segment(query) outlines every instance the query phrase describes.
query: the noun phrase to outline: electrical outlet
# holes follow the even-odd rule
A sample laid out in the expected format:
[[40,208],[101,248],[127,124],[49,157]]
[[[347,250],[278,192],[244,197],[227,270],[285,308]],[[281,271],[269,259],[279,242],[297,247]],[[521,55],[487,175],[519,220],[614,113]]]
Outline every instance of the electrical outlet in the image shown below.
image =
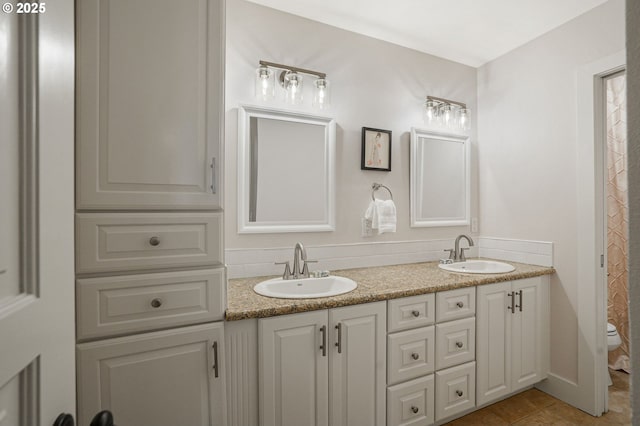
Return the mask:
[[364,218],[361,218],[361,225],[362,229],[361,231],[362,237],[372,237],[373,235],[372,225],[372,221],[373,220],[362,217]]
[[472,218],[471,221],[471,232],[473,233],[477,233],[478,231],[478,219],[476,218]]

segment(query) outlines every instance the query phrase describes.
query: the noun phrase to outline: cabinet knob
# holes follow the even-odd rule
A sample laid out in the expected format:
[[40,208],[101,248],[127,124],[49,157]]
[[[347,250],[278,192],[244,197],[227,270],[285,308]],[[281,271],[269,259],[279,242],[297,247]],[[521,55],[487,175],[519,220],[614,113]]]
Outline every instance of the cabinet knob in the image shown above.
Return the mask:
[[419,317],[420,315],[420,311],[416,310],[414,310],[413,309],[412,314],[415,317]]
[[417,353],[412,353],[411,355],[412,359],[417,360],[419,359],[419,354]]
[[464,342],[458,342],[460,341],[456,342],[456,346],[459,348],[462,348],[464,346],[463,343]]
[[160,308],[158,307],[162,306],[162,300],[158,298],[154,298],[151,302],[151,306],[154,308]]
[[411,406],[411,409],[412,413],[417,414],[419,412],[419,408],[415,406]]
[[464,307],[464,303],[461,301],[460,301],[456,303],[456,305],[458,308],[462,308]]
[[150,238],[149,243],[152,246],[158,246],[160,243],[160,239],[156,236],[154,236]]
[[462,397],[463,395],[463,391],[459,390],[456,390],[456,394],[458,397]]

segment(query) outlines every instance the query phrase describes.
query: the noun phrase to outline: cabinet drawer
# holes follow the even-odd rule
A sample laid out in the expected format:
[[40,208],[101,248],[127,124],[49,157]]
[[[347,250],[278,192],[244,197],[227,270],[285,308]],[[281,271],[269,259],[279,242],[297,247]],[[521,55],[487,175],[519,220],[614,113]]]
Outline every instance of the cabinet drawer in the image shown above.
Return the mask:
[[438,292],[436,295],[436,322],[442,322],[467,317],[475,315],[475,287],[468,287],[459,289],[442,292]]
[[78,213],[76,217],[76,263],[77,273],[122,271],[204,265],[223,265],[222,236],[222,213]]
[[437,372],[435,377],[436,395],[435,410],[436,422],[475,407],[475,361],[465,364]]
[[435,330],[433,326],[416,329],[392,334],[388,336],[388,383],[393,384],[415,378],[433,372],[435,368]]
[[78,279],[76,284],[77,298],[77,332],[79,340],[155,329],[207,321],[223,320],[225,305],[225,278],[224,267],[219,269],[173,272],[96,278]]
[[436,326],[436,369],[440,370],[470,361],[475,360],[475,318],[468,318],[435,325]]
[[420,327],[427,326],[433,324],[435,320],[435,293],[390,300],[388,303],[388,332],[392,332]]
[[430,375],[387,388],[387,405],[388,409],[387,422],[387,426],[426,426],[434,423],[434,374]]

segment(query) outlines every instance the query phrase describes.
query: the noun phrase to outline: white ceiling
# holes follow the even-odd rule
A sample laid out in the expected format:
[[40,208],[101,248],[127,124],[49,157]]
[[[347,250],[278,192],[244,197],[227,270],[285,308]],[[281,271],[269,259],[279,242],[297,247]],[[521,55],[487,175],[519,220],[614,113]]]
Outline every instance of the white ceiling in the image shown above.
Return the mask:
[[607,1],[603,0],[249,0],[249,1],[368,36],[476,67],[494,59]]

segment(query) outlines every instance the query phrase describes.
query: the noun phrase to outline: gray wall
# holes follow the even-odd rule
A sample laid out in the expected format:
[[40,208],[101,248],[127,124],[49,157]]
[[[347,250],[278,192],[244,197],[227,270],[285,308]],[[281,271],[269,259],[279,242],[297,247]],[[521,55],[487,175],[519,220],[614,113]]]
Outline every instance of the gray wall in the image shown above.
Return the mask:
[[[225,248],[292,247],[297,240],[309,245],[386,241],[397,241],[452,238],[463,232],[469,233],[469,227],[451,228],[411,229],[409,215],[409,134],[411,127],[423,125],[421,106],[427,94],[466,102],[475,114],[476,98],[476,69],[385,42],[240,0],[227,0],[226,103],[225,210]],[[237,108],[239,104],[261,105],[254,97],[254,74],[260,59],[326,72],[332,84],[332,109],[318,115],[329,115],[337,120],[336,231],[327,233],[246,235],[237,235],[236,165],[237,127]],[[391,187],[398,211],[397,232],[365,239],[360,236],[360,217],[369,205],[371,182],[379,182]],[[392,130],[392,172],[360,171],[362,126]],[[477,213],[477,169],[473,163],[472,216]],[[294,110],[316,114],[308,96],[304,106]],[[274,101],[272,107],[293,109]],[[309,90],[311,77],[304,83]]]
[[629,265],[630,270],[629,277],[631,340],[631,356],[634,372],[631,376],[632,382],[632,408],[634,424],[640,423],[640,400],[637,396],[640,388],[640,375],[638,371],[640,367],[640,2],[633,0],[628,0],[626,5],[627,51],[627,84],[628,159],[629,201],[629,256],[630,260]]
[[478,69],[478,152],[480,176],[480,233],[485,236],[550,241],[554,241],[554,265],[558,273],[552,276],[551,295],[551,348],[563,348],[551,352],[551,371],[574,383],[578,378],[578,340],[577,301],[580,288],[577,271],[578,238],[576,220],[578,216],[577,187],[577,163],[578,141],[576,131],[576,77],[581,67],[623,50],[625,45],[624,22],[624,0],[612,0]]

